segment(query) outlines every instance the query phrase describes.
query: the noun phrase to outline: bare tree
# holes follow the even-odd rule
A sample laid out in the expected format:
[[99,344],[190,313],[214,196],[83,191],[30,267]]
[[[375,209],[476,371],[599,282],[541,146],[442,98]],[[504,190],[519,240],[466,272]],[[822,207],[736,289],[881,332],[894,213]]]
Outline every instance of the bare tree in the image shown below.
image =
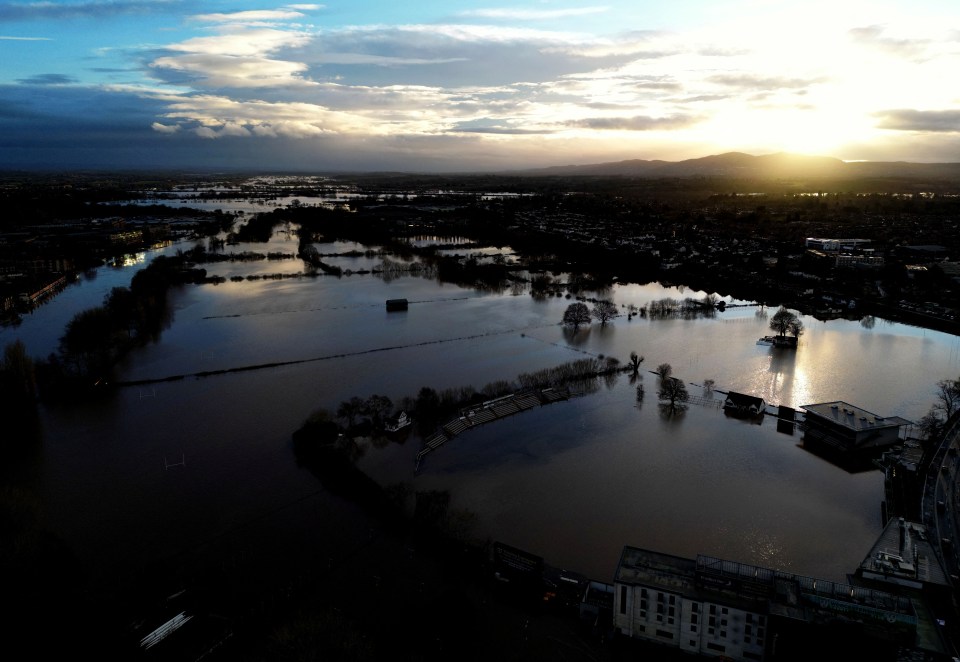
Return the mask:
[[705,379],[703,383],[703,388],[706,393],[712,393],[715,387],[715,380],[711,379]]
[[925,440],[933,440],[937,438],[942,430],[943,425],[943,421],[934,409],[932,409],[919,420],[917,426],[922,435]]
[[803,334],[804,327],[802,322],[798,317],[789,323],[788,332],[796,338]]
[[960,379],[956,380],[948,380],[938,380],[936,387],[936,397],[937,399],[932,409],[941,415],[946,422],[960,407]]
[[628,367],[633,375],[635,376],[639,373],[639,369],[644,360],[644,356],[638,355],[635,351],[631,351],[628,363]]
[[666,377],[661,380],[660,388],[658,394],[659,399],[667,403],[670,410],[675,410],[689,399],[689,393],[684,382],[679,379],[671,377]]
[[589,324],[591,319],[590,312],[585,303],[577,302],[569,305],[566,310],[563,316],[562,323],[572,327],[575,333],[581,324]]
[[656,374],[660,377],[661,380],[666,380],[671,377],[672,371],[672,366],[668,363],[663,363],[658,366],[656,370]]
[[608,321],[619,316],[620,314],[615,304],[609,301],[599,301],[595,303],[591,312],[592,316],[600,322],[601,326],[605,326]]

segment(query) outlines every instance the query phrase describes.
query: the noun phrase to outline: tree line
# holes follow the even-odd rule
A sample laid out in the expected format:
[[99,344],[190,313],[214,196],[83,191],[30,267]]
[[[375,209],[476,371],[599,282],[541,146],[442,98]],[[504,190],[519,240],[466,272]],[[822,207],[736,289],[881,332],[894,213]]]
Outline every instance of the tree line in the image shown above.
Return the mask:
[[[496,380],[478,390],[471,386],[439,390],[423,386],[415,396],[404,396],[396,404],[386,396],[374,394],[366,398],[355,396],[340,403],[334,413],[322,408],[313,413],[294,434],[295,442],[331,444],[341,437],[374,435],[383,433],[385,421],[403,411],[412,417],[421,436],[429,435],[440,425],[459,413],[461,409],[517,392],[522,389],[539,389],[561,386],[571,382],[591,380],[623,370],[618,359],[591,357],[528,373],[522,373],[514,380]],[[633,353],[626,369],[636,371],[643,358]]]
[[184,255],[173,257],[159,256],[133,276],[129,287],[115,287],[106,295],[103,304],[78,312],[67,324],[56,351],[43,360],[32,362],[19,340],[7,346],[0,374],[4,392],[30,393],[19,397],[42,398],[47,400],[88,395],[97,387],[102,387],[112,379],[114,366],[132,350],[156,340],[169,319],[167,295],[169,288],[178,284],[204,282],[206,270],[193,268]]

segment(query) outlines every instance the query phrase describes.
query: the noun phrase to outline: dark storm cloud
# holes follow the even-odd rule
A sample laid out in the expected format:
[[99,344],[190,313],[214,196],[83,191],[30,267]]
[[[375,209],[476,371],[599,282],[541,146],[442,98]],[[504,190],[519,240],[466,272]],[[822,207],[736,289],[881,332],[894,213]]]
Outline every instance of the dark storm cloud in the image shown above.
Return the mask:
[[885,129],[912,131],[937,132],[960,132],[960,110],[945,110],[925,111],[910,109],[891,109],[874,114],[879,120],[877,127]]

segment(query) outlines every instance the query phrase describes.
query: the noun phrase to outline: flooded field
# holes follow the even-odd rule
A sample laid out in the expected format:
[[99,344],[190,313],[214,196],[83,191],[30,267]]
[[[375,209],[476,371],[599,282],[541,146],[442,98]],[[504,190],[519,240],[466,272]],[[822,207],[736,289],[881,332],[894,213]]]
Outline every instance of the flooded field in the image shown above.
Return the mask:
[[[645,356],[645,372],[666,361],[696,396],[703,380],[793,407],[840,398],[880,414],[919,419],[931,404],[935,381],[960,374],[960,341],[954,336],[878,320],[875,324],[802,318],[807,329],[795,353],[755,344],[768,333],[766,312],[753,307],[731,308],[709,319],[620,319],[572,332],[558,325],[569,300],[563,297],[534,298],[523,288],[488,293],[418,277],[383,278],[357,274],[185,286],[172,292],[173,319],[157,343],[132,353],[119,378],[145,380],[271,363],[287,365],[247,372],[120,388],[108,402],[43,410],[43,447],[35,469],[47,523],[86,563],[113,571],[193,548],[322,491],[315,477],[295,464],[289,435],[318,407],[333,411],[348,397],[383,394],[396,401],[426,386],[437,389],[485,384],[587,356],[627,358],[631,350]],[[799,438],[777,433],[771,419],[758,425],[727,418],[716,408],[693,403],[681,417],[663,417],[656,403],[656,376],[642,376],[646,396],[638,404],[635,387],[624,374],[585,396],[535,409],[467,432],[428,456],[417,474],[413,463],[422,441],[414,434],[401,443],[369,445],[358,466],[384,484],[406,482],[415,490],[450,490],[453,508],[463,511],[476,535],[506,542],[602,580],[609,580],[625,543],[688,556],[703,553],[839,580],[863,558],[880,529],[881,473],[850,474],[798,447]],[[34,356],[48,355],[73,312],[100,303],[111,287],[124,284],[152,255],[126,268],[104,267],[0,335],[0,344],[20,337]],[[650,284],[620,286],[594,295],[641,306],[654,299],[705,295]],[[227,276],[303,271],[302,261],[292,260],[206,264],[209,273]],[[313,526],[329,526],[332,539],[352,506],[326,493],[318,498]],[[268,245],[245,244],[226,249],[296,253],[296,236],[280,231]],[[368,248],[348,242],[316,245],[325,254]],[[387,313],[384,302],[397,297],[411,301],[407,312]],[[342,266],[370,267],[375,258],[336,258]]]

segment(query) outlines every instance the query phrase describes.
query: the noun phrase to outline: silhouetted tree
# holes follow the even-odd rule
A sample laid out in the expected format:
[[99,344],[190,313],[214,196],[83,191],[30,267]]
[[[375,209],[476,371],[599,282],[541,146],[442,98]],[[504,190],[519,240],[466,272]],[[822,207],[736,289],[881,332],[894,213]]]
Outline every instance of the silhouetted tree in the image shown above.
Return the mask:
[[6,404],[17,406],[27,403],[33,402],[36,392],[35,368],[23,342],[19,340],[15,340],[4,347],[3,359],[0,363],[0,395]]
[[644,357],[639,355],[634,351],[631,351],[628,363],[628,367],[633,375],[635,376],[639,373],[639,369],[644,360]]
[[366,400],[364,409],[365,413],[370,417],[374,427],[382,427],[384,421],[391,413],[393,406],[392,402],[387,396],[379,395],[372,395]]
[[658,394],[659,399],[668,403],[670,410],[676,410],[681,403],[686,402],[689,398],[689,393],[684,382],[676,378],[670,377],[666,377],[661,380],[660,388]]
[[595,303],[591,312],[592,317],[599,321],[602,327],[603,326],[612,319],[618,317],[620,314],[615,304],[609,301],[599,301]]
[[936,387],[936,401],[932,409],[943,416],[944,421],[948,420],[960,407],[960,379],[956,380],[948,380],[938,380]]
[[780,336],[784,336],[789,332],[795,336],[799,336],[802,331],[802,324],[796,315],[782,306],[781,306],[775,314],[770,318],[769,328]]
[[661,363],[657,368],[656,373],[660,378],[662,380],[666,380],[671,377],[672,371],[672,366],[668,363]]
[[337,410],[337,417],[343,420],[347,423],[348,428],[353,428],[356,424],[357,418],[363,415],[366,410],[366,403],[361,397],[353,396],[349,400],[341,402]]
[[572,327],[575,332],[581,324],[589,324],[591,319],[590,311],[584,303],[577,302],[569,305],[566,310],[563,316],[562,323]]

